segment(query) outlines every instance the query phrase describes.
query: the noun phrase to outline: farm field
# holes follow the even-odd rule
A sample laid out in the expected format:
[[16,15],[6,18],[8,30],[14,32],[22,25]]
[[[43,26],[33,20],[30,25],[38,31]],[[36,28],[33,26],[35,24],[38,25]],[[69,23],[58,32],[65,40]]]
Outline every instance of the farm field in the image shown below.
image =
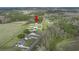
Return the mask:
[[12,50],[14,48],[12,48],[16,43],[17,41],[18,43],[18,39],[19,40],[16,36],[24,30],[24,28],[23,24],[27,23],[23,21],[20,22],[15,22],[4,24],[0,24],[0,50],[5,50],[3,49],[8,50]]

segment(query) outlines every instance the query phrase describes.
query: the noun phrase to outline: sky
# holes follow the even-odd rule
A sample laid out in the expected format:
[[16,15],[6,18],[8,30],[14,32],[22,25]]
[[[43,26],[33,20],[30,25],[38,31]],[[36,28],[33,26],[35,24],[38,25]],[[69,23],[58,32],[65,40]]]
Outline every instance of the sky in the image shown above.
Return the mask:
[[79,7],[79,1],[77,0],[0,0],[0,7]]

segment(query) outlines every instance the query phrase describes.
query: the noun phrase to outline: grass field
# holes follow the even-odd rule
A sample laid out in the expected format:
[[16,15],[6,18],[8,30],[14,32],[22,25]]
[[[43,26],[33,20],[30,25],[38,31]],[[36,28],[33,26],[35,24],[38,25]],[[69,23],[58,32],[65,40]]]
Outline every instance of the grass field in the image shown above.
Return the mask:
[[19,40],[16,36],[21,33],[24,29],[25,27],[22,25],[26,23],[22,21],[20,22],[16,22],[4,24],[0,24],[0,50],[14,50],[12,49],[13,47]]

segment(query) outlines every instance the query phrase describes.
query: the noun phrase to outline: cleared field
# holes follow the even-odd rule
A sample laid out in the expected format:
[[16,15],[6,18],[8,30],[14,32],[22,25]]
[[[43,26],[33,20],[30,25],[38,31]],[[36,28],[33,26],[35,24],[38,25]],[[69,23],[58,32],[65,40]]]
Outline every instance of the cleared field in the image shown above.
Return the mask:
[[19,40],[16,36],[22,32],[25,28],[23,25],[23,24],[27,23],[23,21],[24,22],[16,22],[4,24],[0,24],[0,50],[9,50],[7,49],[14,50],[12,49],[13,47],[16,43],[16,42],[20,41]]

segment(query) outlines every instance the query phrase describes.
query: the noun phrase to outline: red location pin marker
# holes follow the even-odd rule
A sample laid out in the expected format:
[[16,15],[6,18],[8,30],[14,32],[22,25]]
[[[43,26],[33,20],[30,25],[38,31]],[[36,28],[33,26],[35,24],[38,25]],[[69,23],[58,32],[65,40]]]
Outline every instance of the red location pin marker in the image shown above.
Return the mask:
[[38,16],[35,16],[35,22],[38,23]]

